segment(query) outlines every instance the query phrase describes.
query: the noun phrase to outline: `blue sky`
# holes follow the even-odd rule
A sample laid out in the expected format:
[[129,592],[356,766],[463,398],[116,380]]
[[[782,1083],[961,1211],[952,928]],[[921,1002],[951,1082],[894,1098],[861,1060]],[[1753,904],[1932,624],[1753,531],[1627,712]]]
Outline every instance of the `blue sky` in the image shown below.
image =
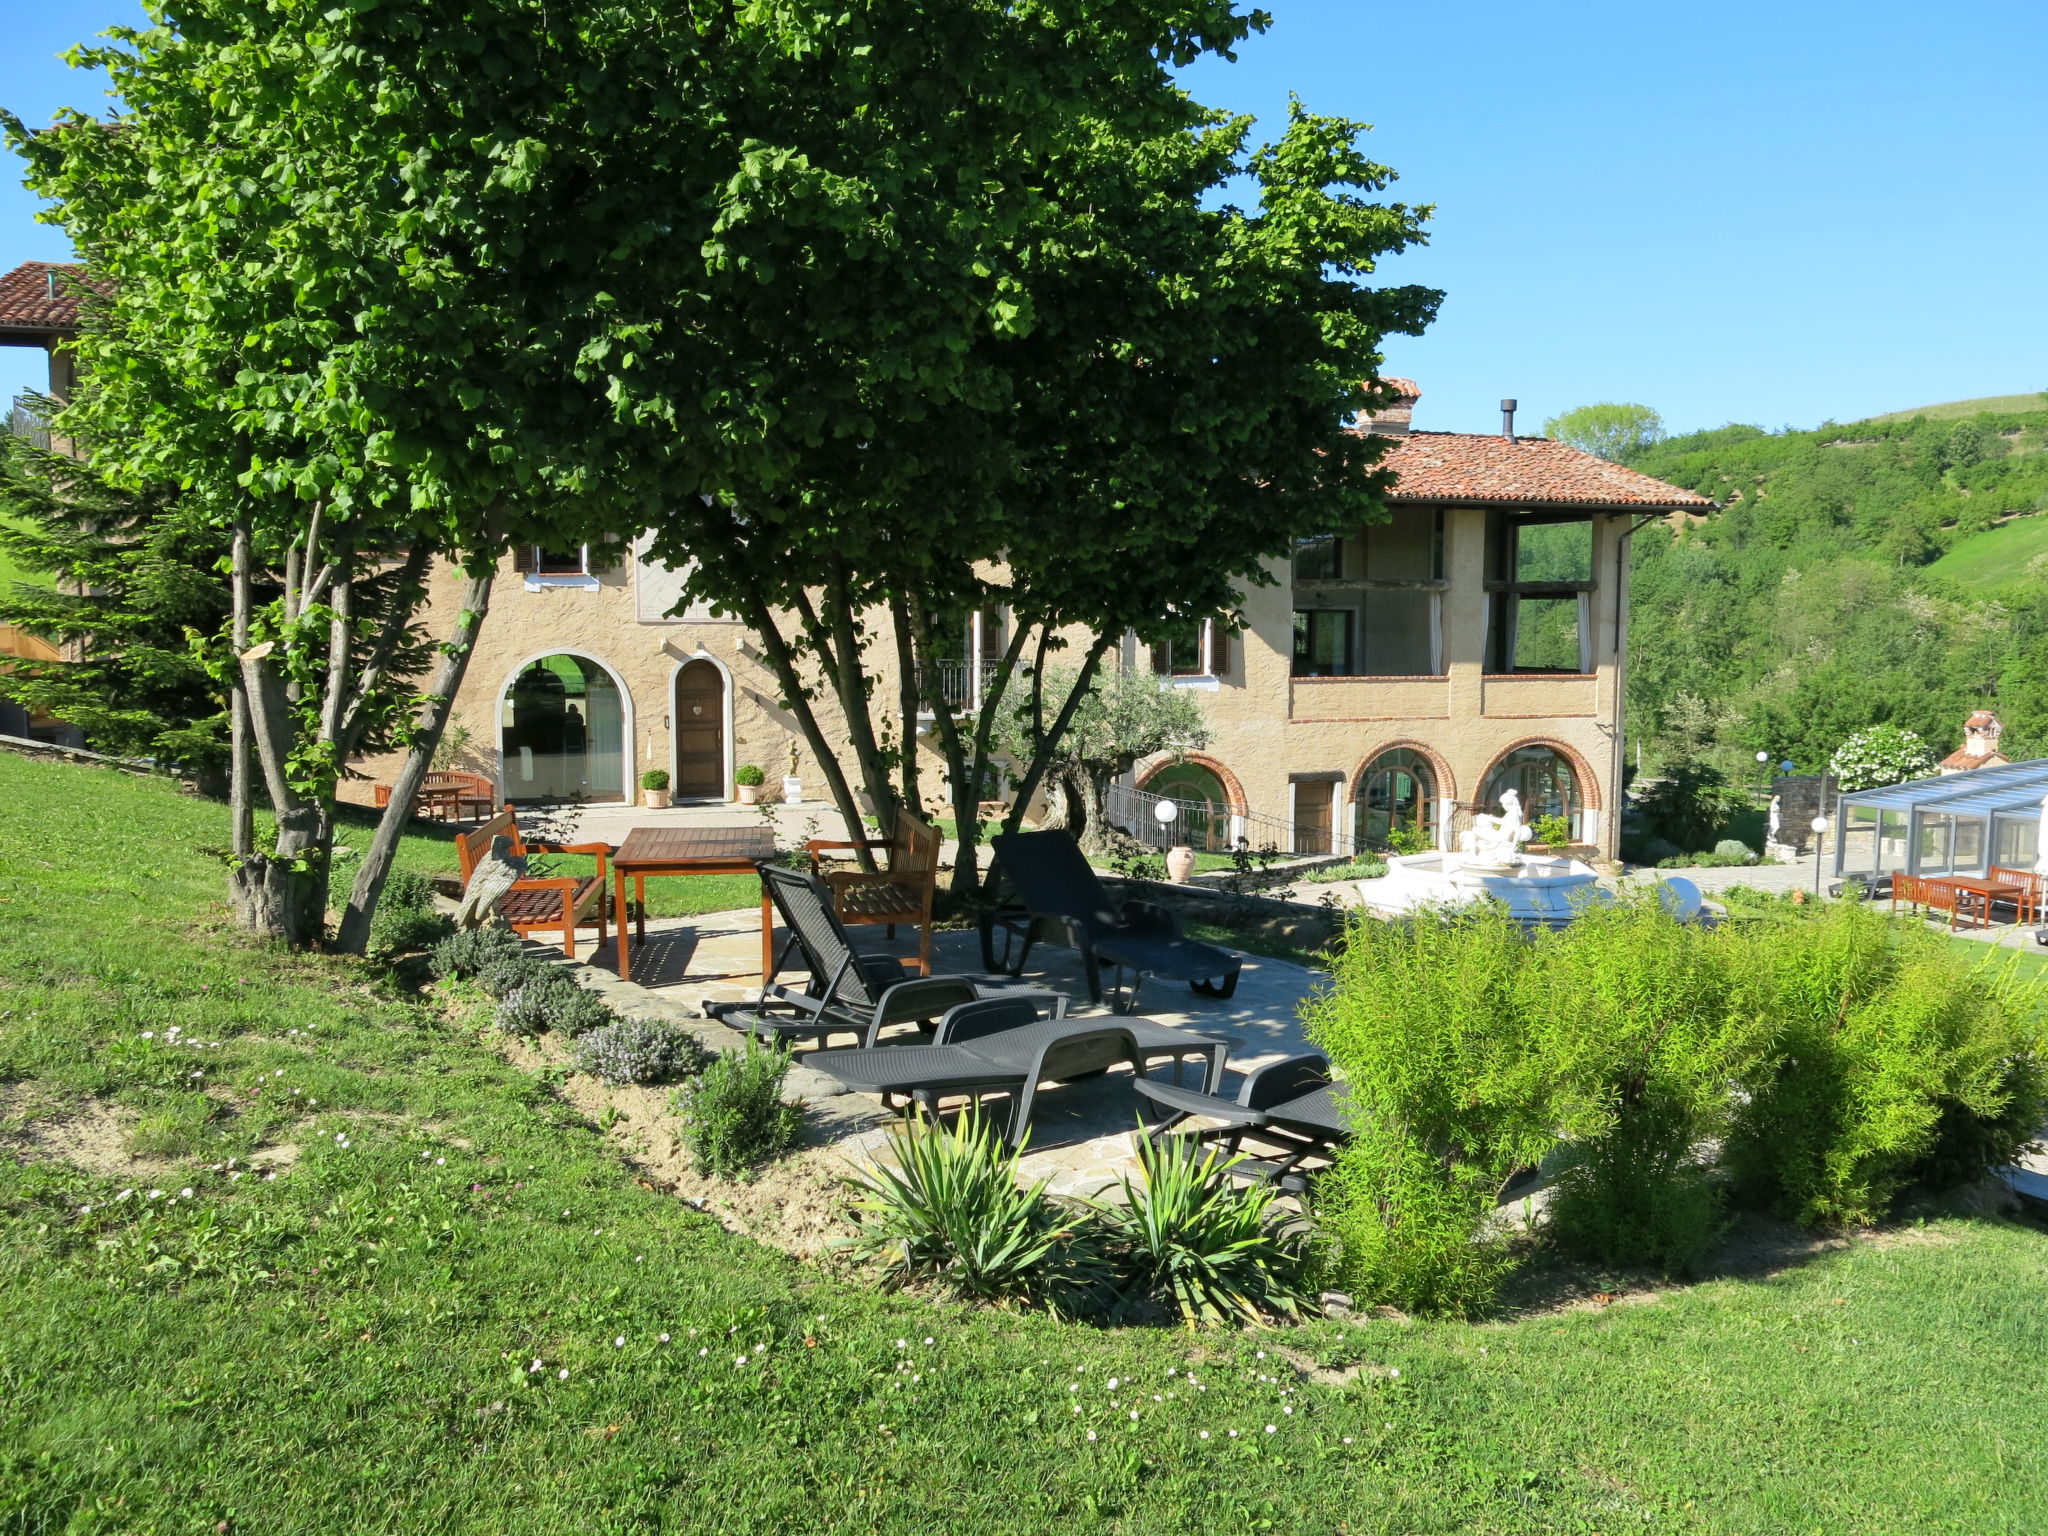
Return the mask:
[[[1442,317],[1424,338],[1392,340],[1388,368],[1422,382],[1418,426],[1497,431],[1499,397],[1520,398],[1522,426],[1594,399],[1637,400],[1659,408],[1676,431],[1735,420],[1802,426],[1951,398],[2048,388],[2048,156],[2042,152],[2041,81],[2048,73],[2040,0],[1971,0],[1941,9],[1893,2],[1568,3],[1544,7],[1462,0],[1384,6],[1355,0],[1266,0],[1276,23],[1232,64],[1201,63],[1186,76],[1198,98],[1278,127],[1291,89],[1313,109],[1372,121],[1371,153],[1401,173],[1394,196],[1437,206],[1431,245],[1386,264],[1384,277],[1446,289]],[[33,123],[61,104],[97,105],[97,86],[54,60],[64,46],[134,12],[125,6],[45,0],[11,18],[0,100]],[[32,223],[33,202],[9,174],[0,190],[0,266],[67,254],[61,233]],[[38,379],[34,355],[0,348],[0,395]]]

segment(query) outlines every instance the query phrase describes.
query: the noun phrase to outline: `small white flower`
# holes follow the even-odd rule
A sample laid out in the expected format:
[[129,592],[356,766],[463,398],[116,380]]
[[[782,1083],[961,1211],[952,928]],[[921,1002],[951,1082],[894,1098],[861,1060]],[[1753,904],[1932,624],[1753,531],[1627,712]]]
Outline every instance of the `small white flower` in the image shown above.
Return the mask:
[[1129,1413],[1129,1418],[1135,1421],[1139,1416],[1138,1410],[1131,1410]]
[[1291,1405],[1285,1405],[1283,1408],[1283,1414],[1292,1416],[1294,1409]]
[[1087,1440],[1092,1442],[1097,1440],[1097,1433],[1091,1429],[1086,1436]]
[[1263,1359],[1267,1358],[1265,1351],[1260,1350],[1256,1352],[1256,1358]]
[[1070,1404],[1070,1411],[1075,1414],[1079,1414],[1081,1410],[1077,1404]]
[[153,1039],[155,1035],[155,1031],[146,1031],[142,1033],[141,1038],[147,1040]]
[[435,1161],[436,1166],[445,1166],[446,1159],[444,1157],[440,1158],[436,1158]]
[[239,1179],[242,1175],[241,1170],[229,1171],[229,1177],[231,1181]]
[[1236,1439],[1239,1435],[1239,1431],[1233,1428],[1229,1432],[1229,1436]]
[[89,1214],[93,1208],[90,1204],[80,1206],[79,1211],[80,1214]]
[[430,1160],[432,1156],[431,1151],[422,1151],[422,1160]]
[[189,1199],[193,1197],[194,1191],[192,1187],[183,1187],[180,1192],[180,1198]]
[[614,1347],[623,1347],[626,1341],[624,1336],[616,1336],[614,1342]]
[[1268,1434],[1272,1434],[1276,1432],[1276,1426],[1272,1424],[1267,1424],[1264,1428],[1264,1432]]
[[1353,1437],[1346,1436],[1348,1437],[1343,1437],[1342,1443],[1346,1445],[1354,1444]]
[[559,1380],[565,1380],[569,1377],[569,1372],[567,1368],[563,1368],[557,1371],[557,1376]]
[[539,1371],[543,1368],[543,1361],[537,1357],[530,1364],[528,1369],[530,1373],[535,1373]]
[[124,1201],[132,1196],[135,1191],[131,1188],[127,1188],[120,1192],[116,1197],[116,1201]]
[[1078,1392],[1078,1384],[1069,1384],[1067,1390],[1071,1393]]
[[929,1346],[933,1345],[935,1341],[932,1336],[926,1336],[923,1341],[924,1345]]
[[162,1198],[164,1192],[159,1189],[151,1189],[148,1193],[148,1198],[154,1200]]
[[899,1349],[903,1349],[907,1347],[907,1340],[900,1338],[895,1341],[895,1347]]
[[1199,1431],[1199,1438],[1205,1440],[1210,1439],[1210,1432],[1206,1430]]
[[1398,1379],[1401,1373],[1398,1368],[1392,1368],[1389,1373],[1390,1377],[1393,1378]]
[[1113,1377],[1108,1379],[1107,1386],[1109,1390],[1115,1390],[1119,1383],[1119,1379]]
[[664,1332],[659,1335],[659,1342],[665,1343],[669,1342],[671,1337],[669,1333]]
[[699,1353],[700,1357],[708,1356],[708,1348],[700,1348]]
[[742,1355],[736,1358],[734,1362],[735,1367],[743,1367],[747,1362],[747,1356]]

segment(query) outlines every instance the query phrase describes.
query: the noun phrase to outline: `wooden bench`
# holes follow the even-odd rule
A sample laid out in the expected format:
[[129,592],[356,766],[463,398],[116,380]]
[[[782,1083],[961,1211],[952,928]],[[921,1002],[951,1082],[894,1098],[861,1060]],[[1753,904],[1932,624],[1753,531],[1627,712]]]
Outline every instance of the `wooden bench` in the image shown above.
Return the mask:
[[498,902],[497,914],[522,936],[536,930],[561,930],[564,955],[573,960],[576,955],[575,931],[581,926],[596,925],[598,949],[606,943],[606,864],[612,848],[602,841],[569,845],[522,842],[517,826],[515,813],[509,806],[476,828],[457,837],[458,860],[465,888],[477,866],[487,857],[497,836],[508,837],[514,857],[538,852],[595,855],[597,869],[593,875],[518,879]]
[[1955,889],[1922,877],[1896,873],[1891,877],[1891,910],[1895,912],[1903,901],[1917,914],[1922,907],[1947,913],[1951,930],[1955,928],[1958,915],[1958,898]]
[[[935,896],[941,840],[938,830],[906,812],[898,811],[893,835],[887,840],[840,841],[813,839],[805,844],[813,869],[830,887],[835,911],[843,925],[886,924],[891,938],[898,924],[920,927],[919,974],[931,975],[932,912]],[[824,870],[820,854],[825,851],[864,848],[886,851],[886,871],[872,873],[855,870]]]
[[[435,814],[446,820],[468,820],[472,815],[488,818],[496,808],[497,798],[494,784],[483,775],[455,770],[432,770],[424,776],[416,807],[417,814]],[[375,806],[380,810],[389,806],[393,786],[380,784],[374,787]]]
[[2015,917],[2017,923],[2040,922],[2044,897],[2044,887],[2048,882],[2040,872],[2012,867],[1992,865],[1987,872],[1992,881],[2018,886],[2025,893]]

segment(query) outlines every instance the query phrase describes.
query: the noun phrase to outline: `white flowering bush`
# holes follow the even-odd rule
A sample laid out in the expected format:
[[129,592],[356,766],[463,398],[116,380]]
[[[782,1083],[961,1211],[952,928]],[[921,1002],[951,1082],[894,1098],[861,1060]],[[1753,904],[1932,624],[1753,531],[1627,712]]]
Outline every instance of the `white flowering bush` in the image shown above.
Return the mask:
[[572,1054],[581,1070],[617,1086],[649,1083],[699,1070],[709,1061],[709,1055],[690,1034],[659,1022],[619,1020],[585,1033],[577,1041]]
[[1885,786],[1929,775],[1934,769],[1937,757],[1921,736],[1886,723],[1850,735],[1837,749],[1830,761],[1829,770],[1843,791],[1854,791]]

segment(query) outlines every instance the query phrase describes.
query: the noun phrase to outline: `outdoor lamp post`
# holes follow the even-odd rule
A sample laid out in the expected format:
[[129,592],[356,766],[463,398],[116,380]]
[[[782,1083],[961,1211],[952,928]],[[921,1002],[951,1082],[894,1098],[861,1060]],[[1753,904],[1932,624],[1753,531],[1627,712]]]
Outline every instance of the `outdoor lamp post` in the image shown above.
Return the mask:
[[1762,780],[1762,786],[1767,789],[1769,785],[1770,773],[1770,755],[1767,751],[1759,750],[1755,755],[1755,761],[1757,762]]
[[1823,840],[1830,826],[1828,818],[1817,815],[1810,821],[1810,827],[1815,835],[1815,878],[1814,891],[1816,902],[1819,898],[1821,887],[1821,863]]

